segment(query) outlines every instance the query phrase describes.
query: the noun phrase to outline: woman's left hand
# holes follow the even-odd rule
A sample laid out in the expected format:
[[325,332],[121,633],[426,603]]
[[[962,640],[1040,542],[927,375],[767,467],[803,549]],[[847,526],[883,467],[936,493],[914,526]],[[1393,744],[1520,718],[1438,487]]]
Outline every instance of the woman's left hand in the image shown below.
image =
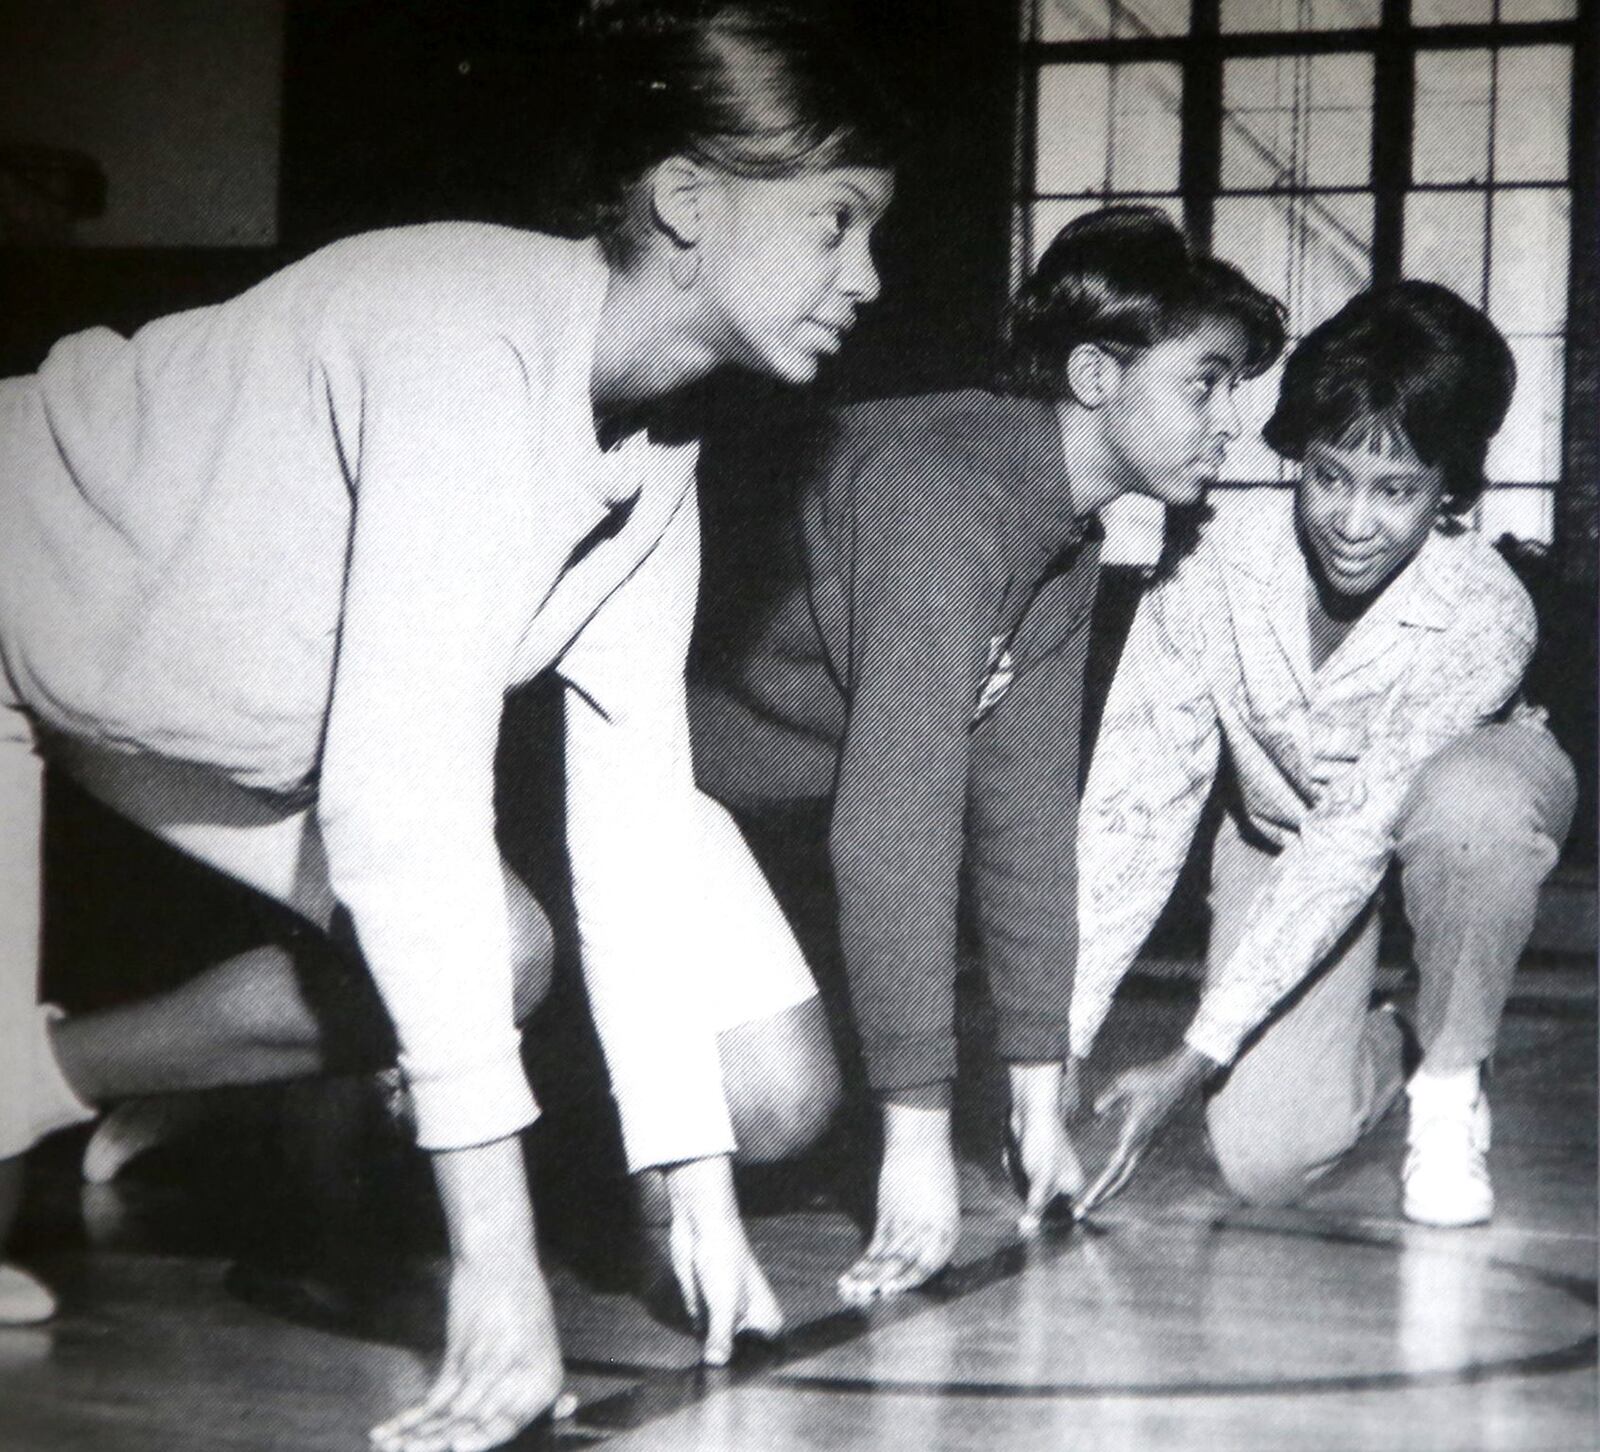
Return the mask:
[[670,1250],[672,1267],[690,1317],[705,1320],[704,1364],[721,1367],[731,1359],[736,1336],[747,1333],[771,1338],[781,1332],[784,1316],[749,1242],[734,1195],[730,1160],[723,1155],[667,1167],[665,1177],[672,1211]]
[[514,1136],[479,1146],[433,1153],[431,1158],[452,1247],[444,1364],[423,1403],[373,1429],[369,1439],[380,1452],[482,1452],[510,1440],[542,1414],[558,1418],[572,1415],[576,1400],[563,1390],[564,1372],[553,1306],[538,1257],[520,1141]]

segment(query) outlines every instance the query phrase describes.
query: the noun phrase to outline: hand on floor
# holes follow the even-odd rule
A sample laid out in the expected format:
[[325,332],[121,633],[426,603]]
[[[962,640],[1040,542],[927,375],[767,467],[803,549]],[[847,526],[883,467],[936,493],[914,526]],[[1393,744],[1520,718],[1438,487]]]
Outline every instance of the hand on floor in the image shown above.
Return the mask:
[[1121,1110],[1124,1119],[1117,1144],[1100,1176],[1084,1198],[1080,1213],[1086,1214],[1119,1192],[1132,1176],[1153,1138],[1165,1123],[1218,1066],[1208,1057],[1184,1044],[1162,1059],[1124,1071],[1095,1105],[1096,1117]]
[[512,1439],[540,1415],[571,1416],[577,1400],[562,1391],[564,1372],[551,1302],[541,1268],[533,1257],[495,1257],[488,1260],[457,1259],[451,1271],[446,1349],[443,1367],[425,1402],[371,1431],[371,1442],[383,1452],[485,1452]]
[[848,1304],[858,1305],[904,1293],[924,1284],[951,1262],[959,1232],[960,1210],[949,1109],[930,1109],[890,1103],[885,1105],[884,1159],[880,1174],[874,1235],[865,1253],[838,1281],[839,1296]]
[[1009,1154],[1015,1157],[1014,1170],[1020,1171],[1018,1187],[1026,1201],[1017,1226],[1023,1235],[1037,1233],[1053,1209],[1064,1201],[1067,1206],[1083,1194],[1086,1180],[1063,1116],[1076,1110],[1078,1078],[1075,1061],[1064,1076],[1060,1062],[1036,1064],[1014,1064],[1010,1067],[1011,1097]]
[[742,1333],[772,1337],[782,1332],[783,1314],[751,1247],[736,1202],[729,1158],[717,1156],[672,1166],[664,1172],[672,1213],[670,1240],[671,1265],[690,1317],[705,1322],[704,1364],[725,1366],[732,1356],[736,1337]]

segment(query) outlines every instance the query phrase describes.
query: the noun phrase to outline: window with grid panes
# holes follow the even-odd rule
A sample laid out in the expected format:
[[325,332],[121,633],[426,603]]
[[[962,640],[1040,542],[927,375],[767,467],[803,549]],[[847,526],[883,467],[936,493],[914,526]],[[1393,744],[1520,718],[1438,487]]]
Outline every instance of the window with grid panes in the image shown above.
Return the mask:
[[[1553,497],[1561,476],[1564,373],[1570,260],[1572,81],[1578,0],[1024,0],[1023,168],[1018,257],[1031,265],[1066,221],[1113,200],[1161,207],[1287,305],[1295,341],[1366,285],[1403,276],[1443,282],[1486,310],[1510,342],[1519,367],[1515,400],[1489,457],[1490,487],[1472,520],[1483,531],[1549,543],[1554,529]],[[1293,471],[1260,442],[1258,431],[1276,396],[1280,367],[1242,390],[1245,435],[1232,447],[1215,508],[1249,508],[1251,489],[1288,483]],[[1160,548],[1160,508],[1140,499],[1115,506],[1110,557],[1143,562]]]

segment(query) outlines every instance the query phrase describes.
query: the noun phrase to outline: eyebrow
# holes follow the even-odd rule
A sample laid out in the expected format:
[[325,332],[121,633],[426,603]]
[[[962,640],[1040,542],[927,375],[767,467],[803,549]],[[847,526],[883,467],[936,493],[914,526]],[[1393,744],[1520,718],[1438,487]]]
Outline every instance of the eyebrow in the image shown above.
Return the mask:
[[1210,365],[1218,365],[1231,370],[1240,366],[1235,360],[1226,354],[1218,353],[1211,353],[1203,357],[1196,366],[1203,367]]

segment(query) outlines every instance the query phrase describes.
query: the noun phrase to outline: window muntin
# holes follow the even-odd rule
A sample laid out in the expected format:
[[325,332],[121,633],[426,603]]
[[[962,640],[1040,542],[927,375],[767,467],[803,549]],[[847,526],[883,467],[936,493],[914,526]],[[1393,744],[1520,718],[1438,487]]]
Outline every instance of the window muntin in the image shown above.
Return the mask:
[[[1034,110],[1029,117],[1034,169],[1021,209],[1022,261],[1033,262],[1068,219],[1111,201],[1152,204],[1177,217],[1289,306],[1291,337],[1297,340],[1376,276],[1436,279],[1484,308],[1508,337],[1520,371],[1516,398],[1488,461],[1493,495],[1478,510],[1479,527],[1549,541],[1561,472],[1571,228],[1570,147],[1574,4],[1567,0],[1411,0],[1409,7],[1370,0],[1233,0],[1126,4],[1039,0],[1031,11]],[[1280,483],[1293,473],[1252,435],[1232,448],[1224,483]],[[1245,388],[1247,431],[1258,429],[1276,395],[1277,371]],[[1183,39],[1197,26],[1215,36],[1200,45]]]

